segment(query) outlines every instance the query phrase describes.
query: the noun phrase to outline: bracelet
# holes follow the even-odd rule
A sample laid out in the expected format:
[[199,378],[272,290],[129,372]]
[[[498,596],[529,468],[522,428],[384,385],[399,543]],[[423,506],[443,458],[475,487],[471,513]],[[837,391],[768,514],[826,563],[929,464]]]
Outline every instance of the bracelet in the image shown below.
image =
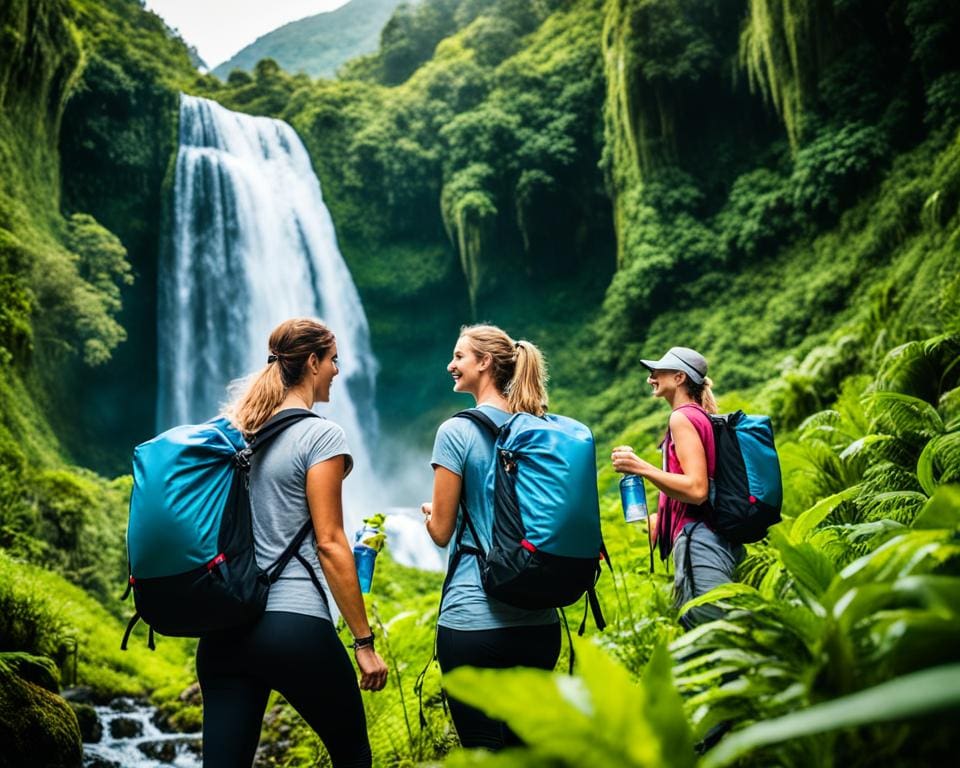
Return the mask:
[[356,651],[364,647],[369,647],[373,649],[375,637],[373,633],[368,636],[355,639],[352,644],[353,650]]

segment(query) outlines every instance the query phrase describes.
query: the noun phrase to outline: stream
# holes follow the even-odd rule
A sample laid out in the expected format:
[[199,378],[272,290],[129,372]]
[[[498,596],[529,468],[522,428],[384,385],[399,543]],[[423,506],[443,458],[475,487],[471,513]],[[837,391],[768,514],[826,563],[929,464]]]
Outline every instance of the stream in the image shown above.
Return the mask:
[[98,743],[84,743],[84,768],[164,768],[171,765],[180,768],[201,768],[200,734],[165,733],[152,721],[157,709],[147,704],[130,698],[118,698],[109,704],[95,707],[102,729],[102,735]]

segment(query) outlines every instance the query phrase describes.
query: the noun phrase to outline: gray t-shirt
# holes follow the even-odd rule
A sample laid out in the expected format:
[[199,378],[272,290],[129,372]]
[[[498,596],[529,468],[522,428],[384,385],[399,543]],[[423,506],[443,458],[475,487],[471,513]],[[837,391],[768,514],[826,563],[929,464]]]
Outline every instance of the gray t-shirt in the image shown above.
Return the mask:
[[[326,419],[307,417],[287,428],[260,452],[254,454],[251,462],[250,479],[251,512],[257,564],[266,569],[276,561],[310,515],[306,497],[306,472],[315,465],[338,455],[345,456],[346,474],[353,468],[353,462],[342,428]],[[270,589],[266,610],[290,612],[331,620],[330,611],[301,563],[292,558],[278,580]],[[299,551],[327,587],[316,552],[316,539],[311,531],[306,537]]]

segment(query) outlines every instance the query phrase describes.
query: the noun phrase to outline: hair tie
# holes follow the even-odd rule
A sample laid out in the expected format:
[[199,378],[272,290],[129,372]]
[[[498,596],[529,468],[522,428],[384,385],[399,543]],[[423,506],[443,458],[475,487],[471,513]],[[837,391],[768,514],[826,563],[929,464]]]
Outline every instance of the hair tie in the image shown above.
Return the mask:
[[268,365],[273,363],[277,361],[279,357],[275,354],[273,353],[268,356],[267,361]]

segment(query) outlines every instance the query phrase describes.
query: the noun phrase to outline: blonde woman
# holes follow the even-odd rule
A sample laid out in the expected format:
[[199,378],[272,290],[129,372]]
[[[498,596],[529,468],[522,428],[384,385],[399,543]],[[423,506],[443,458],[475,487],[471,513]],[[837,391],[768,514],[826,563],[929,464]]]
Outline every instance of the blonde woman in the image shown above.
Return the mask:
[[[314,541],[309,536],[270,589],[265,614],[251,627],[200,639],[197,652],[197,670],[203,697],[203,760],[205,768],[251,766],[257,748],[263,715],[271,689],[279,691],[321,738],[336,768],[367,768],[372,762],[360,689],[379,691],[386,683],[387,667],[377,653],[362,599],[351,549],[343,529],[341,486],[353,463],[342,429],[324,418],[304,418],[288,428],[251,458],[250,487],[252,521],[258,566],[266,568],[276,561],[308,519],[313,521]],[[275,416],[311,409],[314,403],[329,401],[332,381],[338,374],[336,341],[332,332],[314,319],[292,319],[281,324],[271,333],[266,367],[256,374],[246,392],[227,408],[227,416],[249,439]],[[360,681],[335,630],[324,593],[312,582],[319,568],[355,640],[353,645]]]
[[[562,639],[556,611],[519,609],[489,598],[482,587],[472,532],[464,529],[460,546],[452,549],[438,622],[437,657],[443,674],[462,665],[486,668],[532,667],[550,670],[556,665]],[[541,352],[529,341],[514,341],[499,327],[488,325],[463,326],[447,370],[453,379],[453,391],[471,395],[479,409],[499,427],[514,413],[525,412],[543,416],[547,407],[546,372]],[[433,501],[422,505],[429,534],[436,544],[444,547],[465,524],[460,501],[466,506],[484,552],[490,549],[493,518],[493,498],[485,483],[494,454],[494,441],[486,431],[464,418],[450,418],[437,431],[431,462],[434,469]],[[521,742],[505,725],[452,698],[449,708],[462,745],[496,750]]]
[[[684,347],[673,347],[658,360],[640,360],[650,372],[647,381],[654,397],[663,398],[671,408],[668,428],[661,446],[664,468],[659,468],[638,457],[630,446],[617,446],[610,457],[616,472],[638,475],[654,484],[660,491],[656,520],[651,523],[662,561],[673,552],[677,603],[681,605],[719,585],[732,581],[735,568],[744,556],[744,546],[732,544],[712,530],[706,505],[709,496],[710,480],[715,474],[716,454],[713,429],[709,414],[718,412],[711,381],[707,376],[707,360],[695,350]],[[722,610],[713,604],[693,608],[679,620],[687,628],[723,616]]]

